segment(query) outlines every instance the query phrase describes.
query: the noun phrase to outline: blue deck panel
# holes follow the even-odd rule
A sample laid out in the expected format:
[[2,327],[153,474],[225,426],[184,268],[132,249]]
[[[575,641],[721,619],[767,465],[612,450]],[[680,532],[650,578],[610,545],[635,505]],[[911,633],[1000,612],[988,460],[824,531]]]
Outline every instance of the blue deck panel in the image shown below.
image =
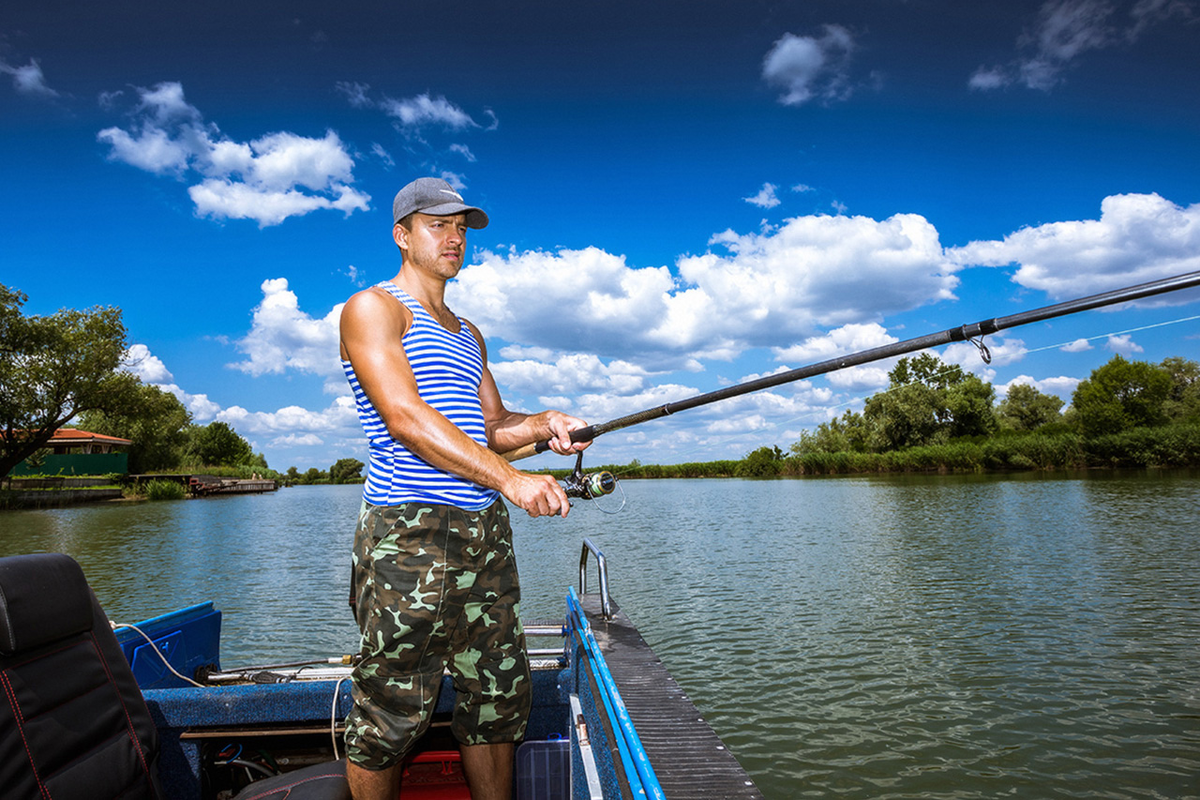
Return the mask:
[[137,623],[137,627],[154,642],[154,647],[133,627],[121,627],[116,632],[118,643],[131,667],[135,678],[143,690],[180,687],[188,685],[169,671],[163,663],[163,655],[175,670],[185,676],[192,677],[198,669],[208,666],[219,671],[219,649],[222,614],[210,602],[196,605]]

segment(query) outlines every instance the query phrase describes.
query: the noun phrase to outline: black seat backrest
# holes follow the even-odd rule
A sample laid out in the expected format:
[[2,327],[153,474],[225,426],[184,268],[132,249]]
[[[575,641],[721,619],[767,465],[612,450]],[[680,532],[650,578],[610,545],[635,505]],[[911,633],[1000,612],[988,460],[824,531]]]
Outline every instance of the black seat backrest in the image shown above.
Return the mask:
[[0,792],[6,800],[138,800],[162,797],[157,775],[158,736],[139,689],[107,619],[76,561],[63,554],[37,554],[0,558]]

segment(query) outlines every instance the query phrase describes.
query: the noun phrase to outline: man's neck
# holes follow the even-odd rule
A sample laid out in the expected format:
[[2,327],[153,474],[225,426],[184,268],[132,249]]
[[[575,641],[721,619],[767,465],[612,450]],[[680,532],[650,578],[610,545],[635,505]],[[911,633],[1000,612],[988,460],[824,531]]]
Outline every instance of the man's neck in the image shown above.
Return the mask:
[[399,273],[390,281],[422,304],[431,314],[445,325],[451,324],[455,317],[445,304],[445,280],[404,264]]
[[440,308],[444,307],[444,301],[446,281],[436,276],[431,276],[405,263],[398,274],[392,279],[393,283],[424,304]]

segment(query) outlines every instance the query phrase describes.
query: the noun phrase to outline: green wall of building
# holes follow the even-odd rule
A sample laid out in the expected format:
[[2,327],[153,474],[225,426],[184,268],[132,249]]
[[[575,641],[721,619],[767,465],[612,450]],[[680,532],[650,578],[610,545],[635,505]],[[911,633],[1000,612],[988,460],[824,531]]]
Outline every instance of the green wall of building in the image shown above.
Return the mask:
[[30,467],[25,461],[18,465],[10,473],[12,477],[20,477],[30,475],[66,476],[79,475],[126,474],[128,469],[128,454],[123,452],[92,454],[46,455],[43,464],[36,468]]

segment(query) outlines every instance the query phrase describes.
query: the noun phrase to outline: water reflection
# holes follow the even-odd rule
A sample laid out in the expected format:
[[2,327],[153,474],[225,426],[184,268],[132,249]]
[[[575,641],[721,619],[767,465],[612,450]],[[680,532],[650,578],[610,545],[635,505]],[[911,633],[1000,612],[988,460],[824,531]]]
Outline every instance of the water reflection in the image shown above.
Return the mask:
[[[564,586],[576,580],[580,542],[590,535],[607,553],[615,596],[769,797],[1075,797],[1190,797],[1200,766],[1200,549],[1193,529],[1200,503],[1198,474],[1160,474],[863,478],[791,481],[626,481],[627,509],[612,517],[582,502],[565,522],[513,516],[527,618],[561,616]],[[65,550],[80,560],[114,618],[132,620],[211,598],[226,612],[225,664],[337,654],[354,649],[356,636],[346,603],[350,539],[359,498],[355,487],[300,487],[265,496],[0,514],[3,551]]]

